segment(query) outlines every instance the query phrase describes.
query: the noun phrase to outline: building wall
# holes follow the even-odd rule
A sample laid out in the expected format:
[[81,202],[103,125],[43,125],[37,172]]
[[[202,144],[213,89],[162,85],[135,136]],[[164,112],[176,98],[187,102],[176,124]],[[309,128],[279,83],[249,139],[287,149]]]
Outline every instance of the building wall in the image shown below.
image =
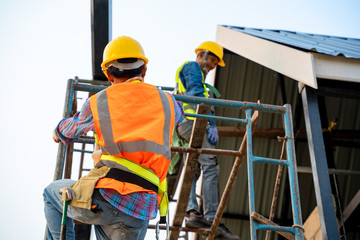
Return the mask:
[[[252,102],[262,101],[260,103],[282,105],[280,86],[280,74],[233,53],[229,51],[225,51],[224,59],[226,63],[226,68],[216,68],[215,85],[222,95],[221,99],[225,99]],[[225,210],[223,220],[232,232],[239,234],[242,239],[249,239],[249,235],[247,179],[246,158],[245,158],[229,201]],[[328,119],[331,120],[336,117],[340,123],[333,128],[360,130],[360,110],[359,99],[352,99],[328,97],[324,97],[325,106]],[[254,168],[255,186],[255,199],[257,212],[267,217],[269,215],[274,184],[278,167],[262,163],[257,163]],[[302,105],[297,82],[285,76],[284,81],[287,103],[291,104],[292,108],[295,128],[305,130]],[[307,173],[298,173],[303,220],[304,222],[316,205],[315,191],[313,185],[312,175]],[[277,210],[274,221],[282,225],[292,225],[291,216],[290,198],[288,190],[286,168],[284,168]],[[359,160],[360,150],[345,146],[341,147],[334,147],[335,166],[340,169],[348,169],[360,171]],[[359,175],[339,175],[337,179],[343,208],[345,208],[360,187]],[[280,158],[282,144],[275,138],[254,138],[253,146],[255,155],[273,158]],[[296,139],[296,155],[298,166],[311,167],[308,146],[303,132],[295,133]],[[260,113],[257,128],[282,128],[281,114]],[[220,192],[224,189],[235,158],[231,157],[219,156],[219,163],[221,168],[220,179]],[[217,148],[221,149],[238,150],[242,141],[242,137],[221,137]],[[244,118],[243,111],[227,108],[216,108],[216,115],[223,116]],[[241,127],[240,124],[221,121],[217,121],[217,126],[224,126]],[[265,233],[260,231],[257,236],[262,239]],[[359,142],[358,139],[346,139],[348,141]]]

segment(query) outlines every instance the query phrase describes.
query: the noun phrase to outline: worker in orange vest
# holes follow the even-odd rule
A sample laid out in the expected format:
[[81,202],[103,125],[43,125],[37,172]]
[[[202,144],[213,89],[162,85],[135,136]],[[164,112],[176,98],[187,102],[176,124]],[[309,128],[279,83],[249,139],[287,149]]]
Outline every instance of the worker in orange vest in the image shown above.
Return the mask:
[[[166,190],[166,177],[171,158],[171,147],[173,128],[183,120],[184,114],[180,105],[173,96],[160,90],[144,81],[148,61],[140,44],[132,38],[125,36],[121,36],[108,43],[104,50],[103,59],[101,66],[103,71],[112,85],[87,99],[80,111],[70,118],[63,119],[55,129],[53,138],[55,142],[69,143],[90,131],[95,131],[96,141],[102,151],[95,159],[95,168],[77,182],[70,179],[64,179],[53,182],[44,190],[45,215],[47,222],[47,239],[59,239],[63,201],[70,200],[67,212],[68,219],[66,233],[67,239],[75,239],[73,219],[85,223],[94,225],[97,239],[144,239],[149,221],[157,217],[157,211],[160,210],[160,222],[164,222],[168,209],[168,200]],[[66,192],[63,199],[59,192]]]

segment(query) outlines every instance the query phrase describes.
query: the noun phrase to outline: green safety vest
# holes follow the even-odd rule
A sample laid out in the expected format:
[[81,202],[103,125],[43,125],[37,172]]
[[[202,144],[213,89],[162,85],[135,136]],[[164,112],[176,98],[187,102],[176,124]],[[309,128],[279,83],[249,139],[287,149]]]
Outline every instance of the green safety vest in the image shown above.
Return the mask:
[[[175,93],[176,94],[185,95],[186,91],[186,89],[182,83],[181,79],[180,78],[180,72],[185,64],[189,63],[191,61],[187,61],[179,67],[176,73],[175,82],[176,82]],[[196,113],[196,110],[197,104],[187,103],[184,102],[183,105],[183,109],[185,113],[189,113],[194,114]],[[206,90],[206,85],[204,82],[204,75],[202,71],[201,72],[202,76],[202,80],[204,91],[204,95],[207,99],[209,95],[207,89]],[[194,117],[191,117],[187,116],[186,118],[190,120],[194,120]]]

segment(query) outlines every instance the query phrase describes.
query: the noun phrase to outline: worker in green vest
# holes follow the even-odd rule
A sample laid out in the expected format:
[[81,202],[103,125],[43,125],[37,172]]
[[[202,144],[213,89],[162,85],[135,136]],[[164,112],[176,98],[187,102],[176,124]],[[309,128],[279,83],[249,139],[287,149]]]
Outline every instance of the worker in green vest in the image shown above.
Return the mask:
[[[219,201],[218,197],[219,193],[218,183],[219,167],[216,156],[207,154],[201,154],[199,158],[199,164],[197,168],[188,203],[185,221],[186,227],[201,228],[210,228],[216,214]],[[213,90],[212,93],[218,93],[215,88],[205,83],[205,79],[208,73],[218,65],[224,68],[225,64],[223,60],[223,47],[216,43],[211,41],[206,41],[195,49],[196,57],[196,61],[189,61],[184,63],[177,71],[175,81],[176,81],[175,94],[209,98],[207,87],[209,87]],[[202,147],[205,148],[215,148],[219,138],[215,120],[209,120],[206,133]],[[187,116],[185,120],[176,128],[179,138],[189,143],[191,136],[194,118]],[[203,211],[200,211],[196,198],[196,183],[200,175],[201,170],[203,174],[202,184],[203,200]],[[220,224],[217,233],[217,239],[241,239],[233,234],[222,224]],[[183,108],[185,113],[196,113],[196,104],[187,103],[183,103]],[[210,114],[214,114],[213,108]]]

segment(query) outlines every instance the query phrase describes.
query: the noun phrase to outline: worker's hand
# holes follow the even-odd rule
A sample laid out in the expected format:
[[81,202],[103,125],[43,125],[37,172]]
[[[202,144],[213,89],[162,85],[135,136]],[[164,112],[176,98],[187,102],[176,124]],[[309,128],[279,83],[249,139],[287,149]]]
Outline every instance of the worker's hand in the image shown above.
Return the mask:
[[60,193],[63,197],[61,201],[66,201],[76,199],[75,193],[73,189],[69,187],[65,187],[59,190],[59,195]]
[[96,164],[98,161],[100,161],[100,158],[102,154],[102,151],[100,150],[95,150],[92,154],[92,158]]
[[211,144],[216,145],[218,141],[219,137],[218,135],[218,131],[216,127],[217,126],[213,126],[213,127],[208,128],[208,140]]
[[57,143],[59,143],[61,141],[59,137],[57,135],[55,129],[53,132],[53,140]]

